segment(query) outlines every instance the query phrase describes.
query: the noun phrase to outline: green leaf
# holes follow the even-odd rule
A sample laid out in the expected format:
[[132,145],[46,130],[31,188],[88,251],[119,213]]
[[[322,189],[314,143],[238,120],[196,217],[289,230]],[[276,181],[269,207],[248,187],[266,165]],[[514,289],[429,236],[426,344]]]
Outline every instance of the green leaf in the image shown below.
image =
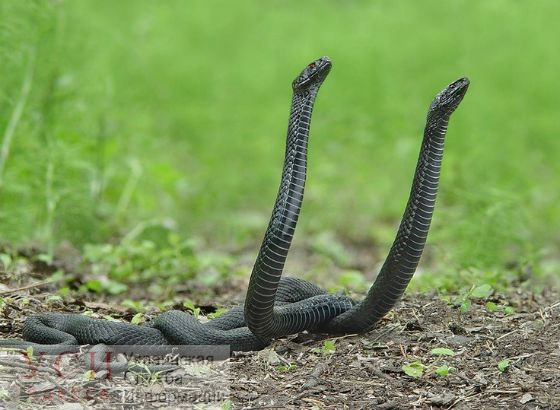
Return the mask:
[[322,348],[323,353],[328,354],[332,354],[336,352],[336,349],[334,341],[330,340],[325,340]]
[[87,370],[83,375],[83,381],[90,381],[95,380],[96,376],[96,374],[94,370]]
[[326,355],[327,354],[332,354],[336,352],[336,349],[334,341],[330,340],[325,340],[322,347],[320,348],[316,348],[312,349],[312,352]]
[[121,301],[121,305],[137,312],[142,312],[145,310],[143,305],[141,302],[128,299]]
[[276,370],[281,373],[286,372],[288,372],[296,369],[297,367],[297,365],[290,363],[291,364],[284,365],[280,365],[276,367]]
[[95,280],[90,280],[85,283],[86,286],[88,290],[98,293],[102,291],[103,290],[103,286],[101,282],[98,280],[97,280],[93,279]]
[[64,279],[66,275],[64,271],[59,269],[52,273],[49,277],[49,281],[57,282],[60,281]]
[[143,322],[144,317],[143,313],[139,312],[140,313],[137,313],[132,317],[131,322],[133,324],[138,325]]
[[39,254],[35,256],[36,261],[37,260],[46,263],[47,265],[51,265],[53,261],[53,259],[52,255],[46,254]]
[[515,313],[515,309],[513,307],[509,306],[507,306],[506,308],[505,306],[504,313],[507,315],[511,315]]
[[432,354],[440,356],[454,356],[455,354],[456,353],[452,350],[448,348],[435,348],[431,350],[431,352]]
[[484,299],[488,297],[493,293],[493,289],[489,284],[484,284],[474,288],[470,294],[471,297],[480,299]]
[[509,360],[505,359],[499,362],[497,366],[500,372],[504,372],[508,369],[509,365]]
[[193,301],[189,299],[185,299],[183,303],[183,307],[193,311],[197,308],[196,307]]
[[208,318],[211,319],[217,318],[219,317],[228,311],[228,309],[224,308],[218,308],[215,312],[211,313],[208,314]]
[[26,349],[26,353],[28,358],[31,360],[33,360],[33,357],[34,351],[32,346],[28,346]]
[[50,295],[52,296],[48,296],[46,300],[47,304],[57,304],[62,302],[63,300],[61,296],[57,295]]
[[224,401],[220,407],[221,410],[231,410],[233,407],[233,402],[230,400],[226,400],[225,403]]
[[422,377],[424,370],[425,366],[419,361],[414,361],[414,362],[407,364],[406,364],[402,366],[402,370],[409,376],[414,378],[418,378]]
[[193,301],[189,299],[187,299],[183,302],[183,306],[188,309],[192,311],[193,314],[197,319],[200,315],[200,308],[199,308],[195,306]]
[[12,263],[12,259],[10,255],[4,253],[0,253],[0,263],[1,261],[3,265],[5,270],[8,270]]
[[465,313],[469,311],[471,307],[471,303],[470,300],[467,299],[462,302],[461,301],[460,308],[461,313]]
[[64,287],[59,288],[57,292],[60,296],[64,297],[68,296],[70,292],[70,288],[68,286],[64,286]]
[[496,312],[498,309],[498,304],[497,306],[494,302],[488,301],[485,305],[486,309],[491,312]]
[[442,365],[436,369],[436,373],[440,376],[442,377],[446,377],[449,375],[451,368],[446,365]]

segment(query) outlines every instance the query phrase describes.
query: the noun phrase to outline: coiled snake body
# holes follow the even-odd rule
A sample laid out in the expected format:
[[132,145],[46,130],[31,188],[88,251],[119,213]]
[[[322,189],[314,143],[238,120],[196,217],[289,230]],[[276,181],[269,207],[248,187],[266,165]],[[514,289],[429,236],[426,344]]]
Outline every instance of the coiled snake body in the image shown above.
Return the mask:
[[284,164],[280,187],[267,230],[253,270],[244,306],[235,307],[218,318],[203,324],[189,314],[179,311],[167,311],[145,326],[94,319],[82,315],[49,313],[31,316],[25,322],[23,332],[24,340],[0,340],[0,347],[24,348],[31,346],[47,354],[55,354],[83,344],[128,345],[230,345],[232,351],[260,350],[273,338],[306,330],[342,333],[364,332],[371,329],[393,306],[403,293],[415,270],[422,253],[435,203],[446,128],[450,116],[462,99],[468,87],[468,79],[461,79],[453,83],[436,96],[430,107],[422,146],[410,197],[397,236],[384,265],[366,298],[360,304],[343,295],[332,295],[311,283],[295,278],[280,278],[296,226],[303,198],[307,161],[307,147],[312,110],[319,89],[331,68],[330,59],[323,57],[310,64],[292,83],[293,92]]
[[[424,248],[435,204],[444,146],[444,139],[450,117],[465,95],[470,81],[466,78],[461,78],[448,86],[435,97],[429,109],[423,140],[409,199],[395,239],[385,263],[364,300],[333,319],[318,326],[319,330],[332,333],[357,333],[369,331],[395,304],[404,292],[415,271]],[[245,305],[246,322],[251,331],[265,340],[285,334],[286,328],[285,318],[274,304],[276,290],[281,278],[282,270],[287,254],[288,239],[295,228],[295,220],[291,220],[287,214],[284,220],[273,215],[250,279]],[[301,184],[300,191],[291,198],[288,192],[288,200],[295,204],[292,208],[300,206],[303,189]]]
[[[268,343],[268,339],[255,336],[247,327],[244,320],[243,307],[239,305],[218,318],[203,324],[189,314],[181,311],[167,311],[145,326],[114,322],[91,318],[83,315],[51,313],[30,316],[24,324],[23,336],[26,341],[16,340],[0,340],[0,346],[22,348],[32,346],[38,351],[55,354],[67,350],[71,347],[85,344],[158,346],[163,345],[229,345],[232,351],[246,351],[262,349]],[[282,181],[270,224],[285,224],[286,218],[296,222],[303,194],[297,178],[305,178],[305,160],[312,109],[319,88],[330,71],[331,63],[328,58],[321,58],[310,64],[293,83],[293,92]],[[354,305],[354,301],[343,295],[330,295],[322,289],[308,282],[294,278],[286,278],[281,281],[276,300],[277,311],[284,324],[285,335],[313,328],[349,309]],[[289,231],[283,246],[288,249],[293,231]],[[291,201],[297,197],[297,206]]]

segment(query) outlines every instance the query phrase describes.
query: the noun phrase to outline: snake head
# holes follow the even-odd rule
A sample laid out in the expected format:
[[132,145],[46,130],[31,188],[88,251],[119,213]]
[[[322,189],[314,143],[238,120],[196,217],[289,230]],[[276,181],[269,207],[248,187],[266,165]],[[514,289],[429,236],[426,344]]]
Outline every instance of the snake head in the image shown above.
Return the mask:
[[436,96],[430,105],[428,117],[432,117],[450,116],[462,100],[468,88],[470,81],[465,77],[457,80],[449,85],[439,93]]
[[326,56],[318,59],[309,64],[292,83],[292,87],[294,91],[302,91],[314,87],[319,87],[329,73],[332,66],[331,60]]

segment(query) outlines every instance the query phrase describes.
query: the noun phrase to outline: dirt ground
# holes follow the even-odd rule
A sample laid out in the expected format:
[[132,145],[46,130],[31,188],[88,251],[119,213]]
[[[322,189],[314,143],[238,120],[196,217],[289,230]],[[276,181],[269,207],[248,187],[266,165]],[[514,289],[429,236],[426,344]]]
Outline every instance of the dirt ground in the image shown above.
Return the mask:
[[[271,371],[257,355],[236,357],[233,364],[237,374],[244,375],[244,379],[234,382],[232,389],[235,401],[243,403],[252,400],[262,406],[337,408],[379,408],[388,409],[411,408],[560,408],[560,305],[558,292],[545,295],[518,294],[517,314],[509,315],[489,312],[484,306],[474,304],[467,314],[459,314],[457,309],[432,296],[412,295],[406,297],[392,315],[382,322],[377,329],[366,335],[335,338],[335,352],[331,354],[318,354],[313,351],[322,346],[321,341],[299,337],[278,341],[272,346],[283,362],[296,364],[292,371],[285,373]],[[425,366],[423,375],[418,379],[404,374],[401,366],[418,360]],[[438,356],[431,353],[431,349],[445,347],[454,351],[454,356]],[[439,376],[434,370],[444,364],[454,369],[445,377]],[[498,364],[506,358],[510,364],[503,372],[498,369]]]
[[[516,289],[506,296],[495,294],[484,300],[473,299],[470,308],[463,313],[456,304],[437,295],[417,294],[407,295],[376,329],[368,334],[333,337],[302,334],[278,340],[261,352],[237,353],[230,359],[213,365],[221,388],[226,387],[225,395],[209,404],[199,400],[196,408],[247,409],[281,408],[352,409],[368,408],[391,409],[431,408],[456,409],[494,408],[515,409],[560,409],[560,291],[548,290],[538,294]],[[32,374],[19,352],[0,353],[0,406],[30,408],[194,408],[193,402],[149,401],[144,395],[140,402],[118,390],[119,380],[86,380],[83,374],[71,380],[59,380],[52,369]],[[71,299],[63,301],[52,298],[52,285],[26,287],[19,282],[17,288],[4,285],[0,295],[5,301],[0,314],[0,338],[19,337],[24,319],[32,313],[50,311],[82,312],[87,309],[98,315],[130,320],[135,313],[113,303],[117,300],[95,300]],[[225,284],[231,294],[243,295],[244,282]],[[152,392],[164,392],[165,388],[150,380],[143,385]],[[84,395],[68,387],[87,386],[93,393]],[[112,395],[111,404],[98,394],[102,390]],[[187,389],[194,393],[202,388],[191,382]],[[147,311],[147,320],[158,312]],[[489,309],[487,302],[493,302],[497,309]],[[502,307],[508,305],[514,309],[506,312]],[[418,372],[409,376],[404,369]],[[206,306],[204,312],[211,311],[213,306]],[[208,303],[187,295],[197,302]]]

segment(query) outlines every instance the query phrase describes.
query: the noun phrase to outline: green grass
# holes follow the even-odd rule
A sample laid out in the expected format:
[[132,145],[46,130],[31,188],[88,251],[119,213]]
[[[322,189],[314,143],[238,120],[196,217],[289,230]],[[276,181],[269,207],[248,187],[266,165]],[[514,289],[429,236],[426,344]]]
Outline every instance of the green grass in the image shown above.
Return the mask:
[[371,241],[388,248],[408,195],[427,108],[434,95],[452,80],[467,74],[472,86],[450,124],[437,209],[429,241],[432,257],[426,266],[452,284],[457,272],[472,269],[485,275],[513,264],[530,264],[535,272],[556,272],[558,253],[560,146],[558,51],[560,3],[553,1],[403,1],[381,2],[353,1],[212,1],[37,1],[7,0],[0,3],[0,141],[9,146],[0,169],[0,239],[17,243],[37,242],[51,249],[63,238],[79,245],[106,241],[147,224],[164,224],[187,238],[204,238],[210,246],[256,244],[263,233],[279,182],[292,79],[311,59],[329,54],[335,65],[318,98],[312,128],[306,198],[297,237],[301,238],[333,231],[340,237]]

